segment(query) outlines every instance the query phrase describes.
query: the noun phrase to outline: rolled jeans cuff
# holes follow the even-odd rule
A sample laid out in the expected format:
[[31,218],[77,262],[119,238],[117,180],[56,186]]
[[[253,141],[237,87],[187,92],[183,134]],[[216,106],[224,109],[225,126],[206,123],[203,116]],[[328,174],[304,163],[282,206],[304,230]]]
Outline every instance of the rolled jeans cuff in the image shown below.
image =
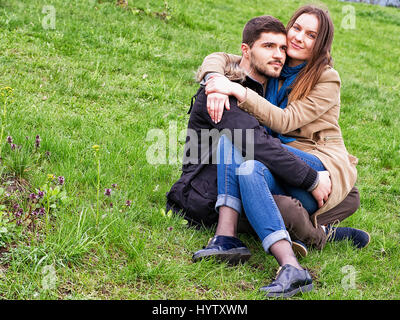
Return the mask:
[[219,194],[217,198],[217,201],[215,206],[215,210],[219,213],[219,207],[224,206],[230,207],[239,213],[239,216],[242,212],[242,203],[240,199],[230,195],[226,194]]
[[270,234],[266,237],[264,239],[262,242],[262,245],[267,254],[271,254],[269,250],[269,249],[272,245],[278,241],[282,240],[286,240],[289,241],[290,244],[292,244],[291,239],[287,230],[278,230]]

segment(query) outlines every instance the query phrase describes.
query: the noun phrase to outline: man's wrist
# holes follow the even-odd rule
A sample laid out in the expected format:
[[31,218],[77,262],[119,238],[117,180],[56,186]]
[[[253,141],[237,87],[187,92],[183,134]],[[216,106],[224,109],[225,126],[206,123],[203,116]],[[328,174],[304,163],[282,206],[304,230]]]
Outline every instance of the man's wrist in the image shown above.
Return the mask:
[[311,193],[312,192],[318,187],[320,179],[319,178],[319,172],[317,172],[317,175],[315,180],[311,186],[306,190]]
[[306,175],[303,180],[303,181],[299,187],[307,191],[313,187],[316,183],[319,183],[316,181],[319,181],[319,176],[318,171],[317,171],[310,167],[308,167],[309,169]]

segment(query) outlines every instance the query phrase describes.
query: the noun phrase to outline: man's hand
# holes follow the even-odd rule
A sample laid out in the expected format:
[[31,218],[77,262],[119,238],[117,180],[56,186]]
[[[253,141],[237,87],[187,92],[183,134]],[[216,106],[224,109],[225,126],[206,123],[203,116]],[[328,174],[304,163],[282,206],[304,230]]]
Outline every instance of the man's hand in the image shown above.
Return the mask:
[[230,110],[229,97],[228,95],[217,93],[211,93],[207,95],[207,110],[213,122],[216,123],[220,122],[221,119],[223,114],[224,108],[225,106],[227,110]]
[[313,196],[317,202],[319,208],[323,206],[324,202],[326,202],[331,192],[331,181],[330,176],[328,171],[320,171],[318,172],[319,176],[319,182],[317,187],[311,192]]

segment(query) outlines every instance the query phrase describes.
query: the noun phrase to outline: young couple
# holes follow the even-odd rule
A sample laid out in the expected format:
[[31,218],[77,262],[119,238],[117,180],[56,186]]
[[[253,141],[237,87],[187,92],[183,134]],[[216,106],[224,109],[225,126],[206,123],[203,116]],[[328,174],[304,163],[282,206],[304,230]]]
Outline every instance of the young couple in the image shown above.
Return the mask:
[[[245,25],[242,36],[241,57],[222,53],[214,53],[206,58],[198,73],[198,79],[203,81],[191,108],[181,177],[167,194],[167,209],[183,215],[193,224],[209,226],[217,222],[215,235],[204,249],[197,251],[193,256],[194,261],[211,257],[234,263],[246,261],[250,256],[250,250],[236,237],[246,220],[260,239],[266,252],[274,256],[280,266],[276,279],[260,290],[270,297],[281,296],[286,297],[312,290],[312,280],[307,270],[302,268],[294,253],[307,254],[306,245],[322,249],[326,242],[350,239],[357,248],[365,247],[370,241],[369,233],[357,229],[331,226],[337,221],[341,221],[355,212],[359,206],[359,195],[355,185],[357,173],[355,167],[357,159],[347,152],[338,123],[340,108],[340,77],[333,68],[330,53],[333,36],[333,24],[327,11],[314,6],[303,6],[294,13],[286,28],[279,20],[270,16],[255,17]],[[204,139],[205,129],[223,132],[216,144],[212,136]],[[249,132],[251,133],[252,148],[248,148]],[[243,130],[243,135],[236,135],[234,130]],[[217,163],[213,162],[216,153]],[[210,148],[203,148],[206,143]]]

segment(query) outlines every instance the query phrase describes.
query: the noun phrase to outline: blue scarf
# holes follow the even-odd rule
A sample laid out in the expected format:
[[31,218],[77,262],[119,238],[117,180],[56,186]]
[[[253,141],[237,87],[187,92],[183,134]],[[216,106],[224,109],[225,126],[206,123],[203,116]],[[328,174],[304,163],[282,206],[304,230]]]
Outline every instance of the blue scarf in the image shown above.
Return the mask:
[[[283,67],[279,78],[269,78],[268,81],[265,98],[272,104],[281,108],[282,109],[286,108],[288,101],[288,97],[292,88],[288,88],[293,82],[302,68],[307,64],[305,62],[295,67],[289,67],[286,63]],[[279,138],[281,142],[285,144],[297,140],[294,138],[286,137],[273,131],[269,128],[265,127],[270,135]],[[278,92],[280,78],[284,80],[284,81],[281,87]]]

